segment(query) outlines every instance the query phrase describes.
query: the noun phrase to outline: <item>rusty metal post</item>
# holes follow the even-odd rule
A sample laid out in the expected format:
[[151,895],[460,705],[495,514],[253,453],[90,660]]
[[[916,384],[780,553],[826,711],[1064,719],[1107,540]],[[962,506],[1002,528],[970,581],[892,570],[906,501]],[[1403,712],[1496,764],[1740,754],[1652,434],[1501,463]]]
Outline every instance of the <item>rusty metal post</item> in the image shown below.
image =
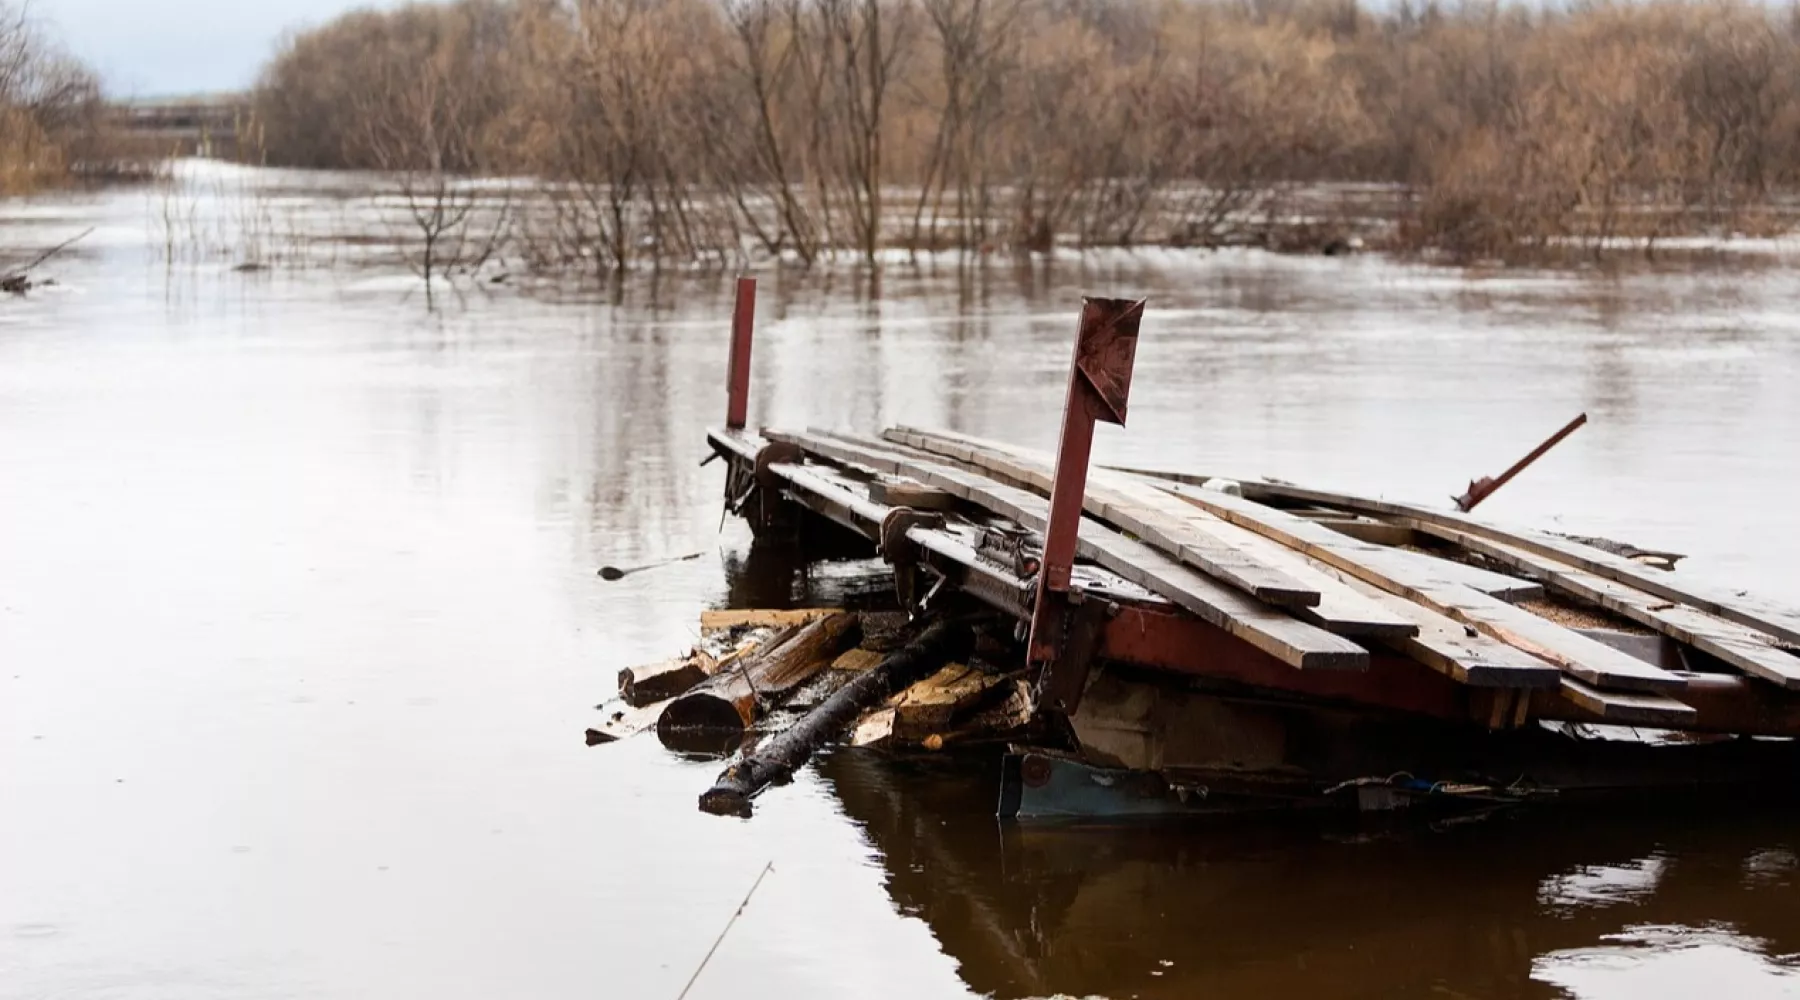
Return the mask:
[[1124,425],[1143,300],[1085,298],[1073,356],[1055,470],[1043,554],[1027,649],[1028,663],[1045,666],[1054,664],[1063,650],[1071,603],[1069,589],[1083,507],[1095,420]]
[[736,284],[736,296],[733,317],[731,349],[728,373],[728,410],[726,425],[728,429],[742,429],[746,426],[756,287],[756,278],[740,277]]
[[1581,413],[1495,479],[1486,477],[1471,482],[1465,494],[1452,498],[1459,511],[1468,512],[1538,459],[1549,450],[1587,422],[1588,418],[1585,413]]

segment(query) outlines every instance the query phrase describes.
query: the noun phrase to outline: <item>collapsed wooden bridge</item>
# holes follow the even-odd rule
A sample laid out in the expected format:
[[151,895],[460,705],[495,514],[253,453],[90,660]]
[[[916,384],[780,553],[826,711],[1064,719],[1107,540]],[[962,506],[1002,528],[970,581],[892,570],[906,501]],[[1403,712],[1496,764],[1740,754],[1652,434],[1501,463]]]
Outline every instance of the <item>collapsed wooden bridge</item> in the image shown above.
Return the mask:
[[[1142,303],[1088,299],[1082,314],[1059,452],[1055,455],[956,433],[903,427],[870,434],[746,428],[750,323],[741,285],[726,424],[707,437],[727,466],[725,501],[766,544],[806,537],[828,523],[858,535],[891,566],[900,607],[923,619],[980,610],[1017,624],[1013,664],[1029,679],[1030,715],[1050,745],[1017,747],[1007,810],[1024,813],[1168,811],[1227,793],[1295,801],[1351,786],[1365,807],[1460,789],[1480,799],[1510,799],[1534,792],[1792,783],[1795,744],[1715,737],[1800,737],[1800,613],[1670,572],[1671,558],[1613,543],[1495,525],[1468,515],[1266,481],[1142,469],[1088,468],[1093,421],[1123,422]],[[1084,781],[1095,768],[1155,775],[1151,792],[1120,801],[1117,780]],[[1640,727],[1623,742],[1582,739],[1613,727]]]

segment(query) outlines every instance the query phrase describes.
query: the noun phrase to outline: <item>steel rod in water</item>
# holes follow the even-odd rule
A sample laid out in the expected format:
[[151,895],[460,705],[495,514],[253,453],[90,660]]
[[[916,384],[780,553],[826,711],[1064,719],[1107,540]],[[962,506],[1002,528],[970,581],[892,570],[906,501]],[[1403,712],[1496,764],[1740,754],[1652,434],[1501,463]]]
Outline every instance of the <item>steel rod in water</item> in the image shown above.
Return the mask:
[[615,581],[629,575],[643,571],[699,558],[704,552],[695,552],[689,554],[632,567],[603,566],[597,573],[604,579],[610,581]]
[[1467,491],[1461,496],[1453,498],[1458,510],[1468,512],[1538,459],[1549,450],[1587,422],[1588,418],[1584,412],[1571,421],[1496,478],[1484,477],[1470,483]]

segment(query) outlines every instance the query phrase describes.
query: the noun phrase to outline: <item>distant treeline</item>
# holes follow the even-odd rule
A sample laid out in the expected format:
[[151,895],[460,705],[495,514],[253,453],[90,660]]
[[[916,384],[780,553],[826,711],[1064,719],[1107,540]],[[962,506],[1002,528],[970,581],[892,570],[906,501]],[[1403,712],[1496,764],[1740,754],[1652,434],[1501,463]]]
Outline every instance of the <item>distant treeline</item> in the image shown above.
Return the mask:
[[107,113],[95,73],[66,53],[30,15],[26,3],[0,0],[0,196],[24,193],[69,179],[72,171],[96,161],[97,150]]
[[254,102],[270,163],[452,175],[535,175],[548,195],[520,218],[523,235],[541,261],[584,259],[620,269],[646,259],[703,259],[745,244],[810,260],[832,250],[872,257],[883,248],[1041,249],[1053,245],[1210,245],[1276,237],[1304,207],[1307,227],[1333,228],[1316,186],[1344,181],[1387,184],[1395,245],[1493,257],[1760,225],[1800,176],[1800,18],[1793,9],[1717,0],[1579,4],[1559,9],[1491,2],[1366,7],[1355,0],[462,0],[354,13],[287,39],[262,74]]

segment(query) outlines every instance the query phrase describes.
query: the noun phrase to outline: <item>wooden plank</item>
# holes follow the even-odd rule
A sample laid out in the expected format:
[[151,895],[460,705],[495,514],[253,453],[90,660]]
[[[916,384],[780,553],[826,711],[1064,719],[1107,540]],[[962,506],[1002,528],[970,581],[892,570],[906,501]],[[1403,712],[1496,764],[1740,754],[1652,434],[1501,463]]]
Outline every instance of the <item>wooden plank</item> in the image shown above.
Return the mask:
[[1681,678],[1470,587],[1429,567],[1396,556],[1396,550],[1360,543],[1293,516],[1246,499],[1178,485],[1186,501],[1206,506],[1221,516],[1304,551],[1375,586],[1407,598],[1554,665],[1592,686],[1637,691],[1677,691],[1686,684]]
[[[1364,637],[1393,637],[1417,634],[1418,625],[1344,586],[1302,555],[1234,525],[1209,517],[1208,531],[1212,536],[1261,564],[1277,570],[1320,596],[1316,605],[1295,607],[1292,612],[1298,617],[1340,635]],[[1050,478],[1041,469],[1025,464],[995,462],[1001,472],[1013,480],[1031,483],[1042,492],[1048,493]],[[978,466],[993,453],[966,449]],[[1100,489],[1097,494],[1104,499],[1118,490]],[[1135,505],[1135,498],[1120,497],[1118,503]],[[1167,498],[1159,496],[1153,502],[1163,507]],[[1117,509],[1105,504],[1100,508],[1112,514]],[[1134,489],[1136,484],[1125,483],[1126,490]],[[836,435],[849,442],[848,436]]]
[[[1189,569],[1158,550],[1092,521],[1083,521],[1078,542],[1078,555],[1138,584],[1289,665],[1303,669],[1367,669],[1369,654],[1355,643],[1298,620]],[[912,477],[947,490],[968,501],[1040,533],[1045,530],[1048,504],[1042,497],[945,464],[922,461],[906,455],[834,441],[825,441],[810,433],[786,435],[790,441],[827,457],[834,451],[871,466],[881,462]]]
[[1362,518],[1346,517],[1340,514],[1333,516],[1317,516],[1309,518],[1327,527],[1363,541],[1390,546],[1413,545],[1418,538],[1413,529],[1383,521]]
[[945,491],[897,477],[880,477],[869,482],[868,495],[872,501],[892,506],[899,506],[922,510],[950,510],[955,508],[955,497]]
[[871,668],[881,661],[883,654],[876,651],[858,647],[848,650],[841,654],[831,663],[830,668],[835,671],[860,672]]
[[1397,638],[1418,635],[1419,626],[1386,604],[1372,600],[1345,585],[1307,557],[1237,526],[1221,522],[1213,529],[1219,538],[1265,565],[1278,570],[1319,593],[1321,602],[1317,606],[1293,608],[1297,617],[1340,635],[1376,638]]
[[708,440],[716,452],[723,455],[732,455],[749,462],[754,462],[757,454],[767,442],[761,436],[741,430],[713,428],[707,432]]
[[973,706],[988,689],[999,683],[1001,678],[959,663],[952,663],[896,695],[890,702],[896,713],[895,729],[903,735],[920,736],[942,732],[952,724],[958,713]]
[[850,745],[855,747],[878,748],[886,745],[895,737],[896,713],[894,707],[884,707],[865,715],[857,724],[853,730],[850,739]]
[[[1706,581],[1680,577],[1668,571],[1649,568],[1630,559],[1569,539],[1527,529],[1508,529],[1464,515],[1269,481],[1240,480],[1246,497],[1324,504],[1348,511],[1399,519],[1413,526],[1428,524],[1463,532],[1548,557],[1674,603],[1686,605],[1766,634],[1785,645],[1800,648],[1800,612],[1772,605],[1768,601]],[[1180,481],[1202,480],[1206,477],[1180,475]]]
[[1706,614],[1697,608],[1667,601],[1624,584],[1580,569],[1554,559],[1438,525],[1421,524],[1420,530],[1462,546],[1526,574],[1561,594],[1594,604],[1715,657],[1748,674],[1790,689],[1800,689],[1800,658],[1776,646],[1768,636],[1740,624]]
[[[1090,471],[1084,504],[1085,512],[1113,524],[1212,577],[1237,588],[1264,602],[1290,607],[1316,607],[1322,599],[1319,592],[1285,571],[1262,562],[1255,554],[1236,548],[1216,517],[1200,515],[1160,489],[1135,479],[1096,469]],[[1024,460],[1016,453],[974,448],[952,442],[932,442],[949,455],[1030,486],[1048,496],[1053,471],[1047,462]],[[913,444],[930,452],[936,448]]]
[[1505,688],[1557,688],[1564,675],[1560,669],[1421,605],[1383,591],[1348,574],[1333,570],[1347,587],[1351,587],[1371,599],[1387,604],[1395,613],[1407,617],[1417,626],[1413,636],[1384,640],[1385,644],[1411,659],[1470,686]]
[[818,618],[843,612],[840,608],[805,608],[801,609],[705,609],[700,614],[700,627],[703,633],[740,627],[783,627],[791,625],[804,625]]
[[1621,725],[1642,725],[1673,729],[1679,729],[1696,721],[1698,714],[1693,708],[1667,697],[1637,692],[1627,693],[1597,690],[1572,677],[1564,676],[1560,694],[1566,700],[1598,715],[1604,722]]
[[1458,581],[1473,589],[1509,603],[1544,599],[1546,588],[1541,584],[1425,553],[1402,549],[1393,549],[1401,558],[1414,560],[1429,566],[1439,574]]
[[[1256,532],[1391,593],[1399,595],[1481,631],[1502,642],[1554,664],[1568,674],[1597,687],[1644,691],[1673,691],[1685,686],[1683,679],[1477,591],[1415,562],[1395,558],[1393,549],[1358,541],[1300,517],[1238,496],[1175,483],[1163,483],[1164,488],[1221,519]],[[973,451],[965,440],[954,446],[996,466],[1041,470],[1043,463],[1014,448],[995,456],[990,450]],[[927,432],[906,431],[901,438],[928,451],[943,446]]]
[[[1556,688],[1563,674],[1558,668],[1471,629],[1429,609],[1386,592],[1326,566],[1307,563],[1344,589],[1369,602],[1381,604],[1386,612],[1410,624],[1411,628],[1383,642],[1398,652],[1472,687]],[[1541,587],[1497,574],[1485,574],[1493,579],[1482,582],[1511,581],[1505,589],[1541,593]],[[1410,539],[1415,536],[1411,529],[1388,526]],[[1016,468],[1018,475],[1030,475],[1029,468]],[[1436,563],[1446,562],[1421,554],[1420,558]],[[919,442],[923,438],[910,433],[905,436]],[[1322,599],[1330,592],[1321,587]],[[1287,548],[1289,554],[1305,558]],[[1476,567],[1465,567],[1481,574]],[[980,454],[971,448],[970,455]]]

